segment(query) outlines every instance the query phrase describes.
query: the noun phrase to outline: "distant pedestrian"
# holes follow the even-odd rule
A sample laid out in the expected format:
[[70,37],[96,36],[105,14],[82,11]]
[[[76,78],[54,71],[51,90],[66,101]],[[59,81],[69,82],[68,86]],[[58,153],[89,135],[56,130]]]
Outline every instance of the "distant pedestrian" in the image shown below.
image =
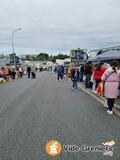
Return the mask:
[[57,75],[57,79],[58,81],[60,77],[62,80],[61,76],[61,66],[59,64],[56,68]]
[[16,68],[14,67],[12,67],[11,74],[12,79],[15,79],[16,75]]
[[84,70],[84,65],[83,63],[80,67],[80,82],[83,82]]
[[89,84],[91,79],[92,71],[92,66],[91,62],[87,62],[85,65],[84,76],[85,74],[85,87],[88,88],[89,88]]
[[72,85],[73,89],[77,91],[78,87],[79,75],[79,71],[77,67],[73,67],[72,71],[72,75],[71,79],[72,81]]
[[106,97],[107,101],[108,108],[107,113],[112,114],[113,114],[113,111],[112,110],[114,106],[115,99],[116,99],[118,95],[118,91],[120,83],[120,71],[116,68],[118,67],[118,63],[117,61],[113,61],[111,64],[111,66],[107,69],[106,70],[102,76],[102,80],[103,80],[105,84],[104,87],[105,88],[104,91],[104,96]]
[[72,78],[72,69],[74,69],[70,66],[69,65],[67,72],[67,77]]
[[40,67],[39,70],[39,72],[42,72],[43,71],[43,67]]
[[34,79],[36,78],[36,75],[35,70],[36,72],[34,65],[31,69],[31,78]]
[[[96,88],[96,83],[93,70],[92,70],[91,82],[93,83],[92,87],[92,91],[95,93],[97,93]],[[96,63],[93,67],[93,69],[96,67]]]
[[106,69],[107,68],[103,65],[105,64],[103,64],[99,62],[98,62],[94,68],[93,69],[93,79],[95,80],[96,86],[95,88],[97,89],[98,85],[101,81],[101,78]]
[[63,79],[64,73],[64,67],[65,66],[61,65],[61,71],[60,75],[61,79]]
[[37,73],[38,69],[38,68],[36,67],[35,69]]
[[23,76],[23,70],[21,66],[20,66],[18,71],[19,71],[20,78],[24,77]]
[[31,67],[29,65],[27,68],[28,80],[30,78],[31,72]]

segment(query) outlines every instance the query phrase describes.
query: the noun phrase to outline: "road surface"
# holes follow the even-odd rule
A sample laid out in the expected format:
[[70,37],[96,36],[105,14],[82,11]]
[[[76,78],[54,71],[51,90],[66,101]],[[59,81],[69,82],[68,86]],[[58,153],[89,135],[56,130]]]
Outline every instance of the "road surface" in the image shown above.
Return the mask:
[[[44,72],[39,74],[38,72],[37,79],[27,79],[27,77],[10,82],[0,86],[0,160],[51,160],[55,159],[60,160],[105,160],[105,159],[120,160],[120,118],[114,114],[115,115],[108,115],[105,109],[102,104],[98,102],[87,94],[80,90],[75,93],[71,88],[71,82],[65,79],[58,81],[56,79],[56,75],[48,72]],[[113,153],[113,157],[107,156],[103,156],[103,153],[90,153],[82,152],[70,153],[62,151],[61,154],[54,158],[48,156],[45,150],[45,145],[50,139],[54,139],[60,141],[62,145],[76,145],[80,146],[84,145],[95,146],[101,145],[103,142],[113,140],[115,141],[114,149]]]

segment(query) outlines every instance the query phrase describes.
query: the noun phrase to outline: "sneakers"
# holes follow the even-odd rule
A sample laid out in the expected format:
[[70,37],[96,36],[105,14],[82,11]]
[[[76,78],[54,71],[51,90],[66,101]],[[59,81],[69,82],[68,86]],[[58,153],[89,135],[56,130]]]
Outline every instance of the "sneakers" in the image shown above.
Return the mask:
[[72,86],[72,90],[77,91],[79,90],[77,89],[73,87]]
[[107,113],[112,115],[114,113],[112,111],[108,110],[107,109]]

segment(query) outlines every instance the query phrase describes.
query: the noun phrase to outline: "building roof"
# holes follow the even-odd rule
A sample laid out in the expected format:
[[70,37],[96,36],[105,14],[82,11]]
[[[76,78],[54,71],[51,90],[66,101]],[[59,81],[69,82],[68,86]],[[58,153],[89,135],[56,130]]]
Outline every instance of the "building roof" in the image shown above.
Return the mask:
[[109,60],[120,59],[120,51],[112,50],[108,51],[106,51],[94,57],[89,59],[89,60],[94,61],[102,61]]

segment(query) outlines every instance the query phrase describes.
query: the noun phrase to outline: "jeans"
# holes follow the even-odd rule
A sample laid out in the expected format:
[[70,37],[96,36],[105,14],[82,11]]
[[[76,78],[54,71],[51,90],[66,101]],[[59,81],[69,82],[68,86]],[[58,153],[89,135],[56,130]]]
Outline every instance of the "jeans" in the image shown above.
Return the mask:
[[57,79],[58,81],[60,77],[60,73],[58,73],[57,75]]
[[78,88],[78,82],[77,81],[73,81],[73,88],[77,90]]

